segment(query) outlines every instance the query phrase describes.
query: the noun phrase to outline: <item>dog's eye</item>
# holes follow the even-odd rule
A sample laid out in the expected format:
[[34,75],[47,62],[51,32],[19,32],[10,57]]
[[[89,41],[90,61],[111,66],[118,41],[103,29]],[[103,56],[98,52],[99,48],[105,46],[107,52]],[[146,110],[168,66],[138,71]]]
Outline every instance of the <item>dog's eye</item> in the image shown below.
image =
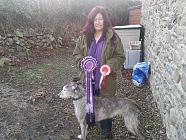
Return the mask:
[[82,83],[80,82],[78,82],[77,85],[82,85]]

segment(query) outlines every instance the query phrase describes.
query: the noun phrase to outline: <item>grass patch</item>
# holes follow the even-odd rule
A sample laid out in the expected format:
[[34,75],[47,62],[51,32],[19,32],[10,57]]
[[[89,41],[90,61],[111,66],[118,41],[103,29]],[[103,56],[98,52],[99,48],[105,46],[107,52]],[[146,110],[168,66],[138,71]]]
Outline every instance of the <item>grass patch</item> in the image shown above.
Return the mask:
[[20,81],[26,82],[27,84],[27,82],[32,84],[36,83],[40,83],[43,79],[43,73],[40,71],[36,69],[25,69],[23,70],[17,71],[16,74],[16,79]]
[[36,65],[33,67],[20,70],[19,69],[16,73],[16,78],[17,80],[32,84],[38,84],[42,82],[44,79],[44,81],[55,80],[59,79],[63,77],[63,78],[67,77],[69,73],[71,70],[71,65],[69,64],[62,65],[50,63],[40,64]]

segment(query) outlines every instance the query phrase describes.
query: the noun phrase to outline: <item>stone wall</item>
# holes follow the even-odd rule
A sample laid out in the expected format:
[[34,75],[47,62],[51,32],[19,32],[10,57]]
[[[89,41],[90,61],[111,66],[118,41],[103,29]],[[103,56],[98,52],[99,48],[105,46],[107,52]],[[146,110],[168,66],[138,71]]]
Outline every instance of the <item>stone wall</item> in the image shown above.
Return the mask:
[[0,49],[5,48],[18,48],[16,49],[23,48],[31,48],[54,47],[53,44],[54,46],[55,41],[57,41],[62,45],[62,44],[63,43],[58,41],[61,38],[55,38],[53,35],[53,33],[48,31],[44,32],[38,32],[31,28],[27,30],[23,29],[18,29],[13,32],[15,33],[10,34],[6,34],[6,36],[1,36],[0,34]]
[[145,26],[145,60],[151,62],[151,74],[150,78],[151,87],[153,94],[154,98],[156,101],[160,110],[167,132],[168,139],[173,140],[186,140],[186,15],[186,0],[144,0],[142,3],[142,19],[141,23]]

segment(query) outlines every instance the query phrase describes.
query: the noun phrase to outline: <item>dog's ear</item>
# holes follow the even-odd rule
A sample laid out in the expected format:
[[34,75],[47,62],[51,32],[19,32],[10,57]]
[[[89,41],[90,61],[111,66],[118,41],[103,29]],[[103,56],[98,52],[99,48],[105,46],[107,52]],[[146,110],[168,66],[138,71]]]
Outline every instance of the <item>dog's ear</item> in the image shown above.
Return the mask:
[[76,82],[80,81],[80,78],[78,77],[74,77],[72,81],[72,82]]
[[72,82],[76,83],[78,85],[83,84],[80,82],[80,78],[78,77],[74,77],[76,78],[73,78]]

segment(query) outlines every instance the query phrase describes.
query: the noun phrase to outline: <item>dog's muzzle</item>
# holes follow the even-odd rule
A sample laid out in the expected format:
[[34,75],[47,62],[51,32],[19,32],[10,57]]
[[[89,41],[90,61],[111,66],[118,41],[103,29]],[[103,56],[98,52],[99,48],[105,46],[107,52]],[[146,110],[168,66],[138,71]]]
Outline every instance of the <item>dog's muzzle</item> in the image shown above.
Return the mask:
[[63,98],[61,91],[59,94],[56,94],[61,98]]

